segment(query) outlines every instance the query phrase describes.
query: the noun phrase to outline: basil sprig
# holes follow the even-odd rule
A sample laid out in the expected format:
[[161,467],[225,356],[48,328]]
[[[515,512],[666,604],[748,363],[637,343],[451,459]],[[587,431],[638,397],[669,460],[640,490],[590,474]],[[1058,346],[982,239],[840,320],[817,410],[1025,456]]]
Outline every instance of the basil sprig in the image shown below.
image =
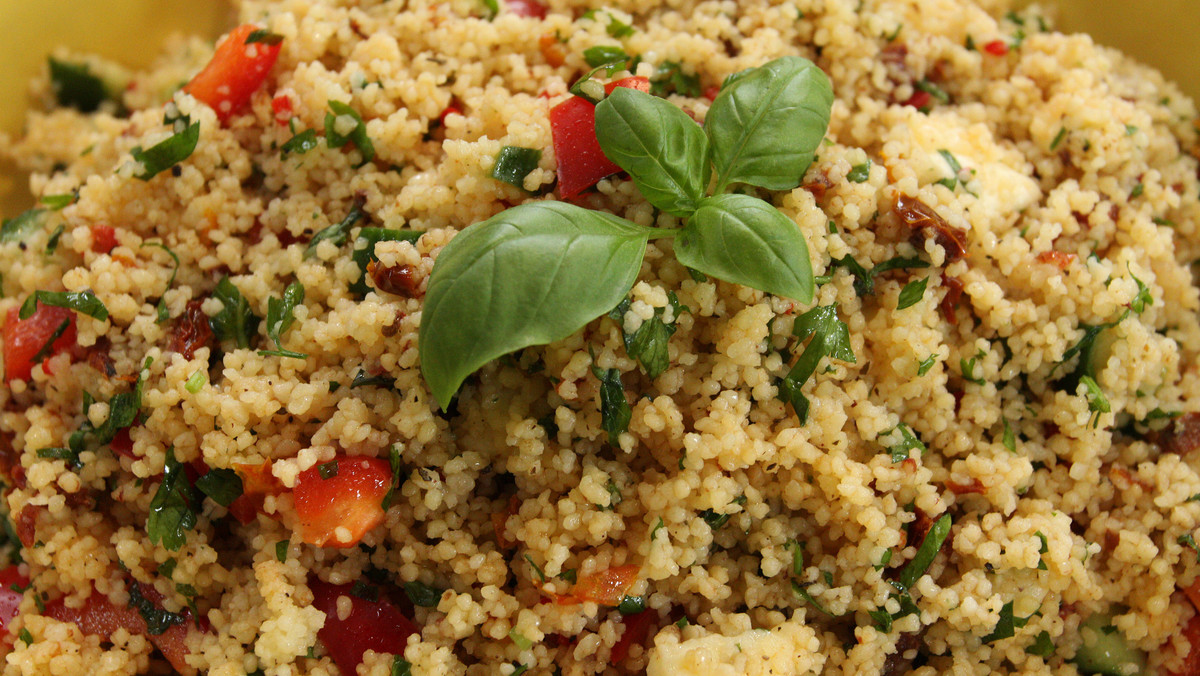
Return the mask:
[[[630,88],[617,88],[596,105],[596,137],[607,157],[627,172],[650,204],[685,221],[682,229],[647,228],[611,215],[557,202],[532,202],[505,211],[460,233],[442,250],[432,271],[421,321],[419,345],[423,373],[434,397],[444,409],[467,376],[488,362],[514,350],[564,339],[613,307],[628,293],[640,270],[646,244],[652,238],[677,237],[674,249],[679,262],[706,275],[809,303],[813,297],[813,277],[806,243],[796,224],[763,199],[727,192],[739,183],[778,191],[797,187],[827,129],[833,97],[830,81],[813,63],[798,57],[785,57],[727,79],[702,127],[669,102]],[[716,192],[707,190],[716,174]]]

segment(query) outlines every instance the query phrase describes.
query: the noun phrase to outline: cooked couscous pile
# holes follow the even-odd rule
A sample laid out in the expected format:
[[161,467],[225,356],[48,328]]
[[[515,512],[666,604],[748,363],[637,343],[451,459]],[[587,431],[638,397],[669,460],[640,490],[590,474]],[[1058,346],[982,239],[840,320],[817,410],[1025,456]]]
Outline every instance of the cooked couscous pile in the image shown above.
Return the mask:
[[[62,51],[33,89],[41,107],[0,150],[30,172],[37,208],[8,218],[0,234],[4,362],[0,446],[12,566],[0,572],[5,674],[590,674],[1200,674],[1200,347],[1200,299],[1192,265],[1200,256],[1200,145],[1195,104],[1158,74],[1084,36],[1054,33],[1039,8],[1014,9],[1001,0],[610,1],[530,0],[370,1],[242,0],[223,40],[180,39],[145,73]],[[582,77],[641,88],[704,122],[728,76],[785,57],[808,58],[827,75],[834,93],[828,128],[795,189],[738,188],[773,205],[803,237],[815,283],[811,303],[728,282],[679,263],[680,239],[652,238],[623,302],[563,340],[531,345],[486,363],[441,407],[423,372],[418,335],[435,262],[457,233],[523,202],[558,199],[662,230],[683,226],[682,217],[655,207],[624,172],[568,190],[582,146],[565,142],[551,115]],[[464,325],[489,313],[487,290],[457,313]],[[534,266],[507,274],[551,281],[554,271]]]

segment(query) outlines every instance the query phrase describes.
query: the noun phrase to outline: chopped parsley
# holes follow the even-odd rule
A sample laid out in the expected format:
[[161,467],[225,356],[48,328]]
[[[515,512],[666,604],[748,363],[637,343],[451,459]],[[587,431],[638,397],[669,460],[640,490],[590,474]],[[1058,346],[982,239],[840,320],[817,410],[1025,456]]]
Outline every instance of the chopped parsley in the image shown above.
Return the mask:
[[338,223],[326,227],[314,234],[307,246],[304,254],[305,258],[311,258],[316,252],[317,246],[323,241],[331,241],[335,246],[339,247],[345,244],[349,237],[350,229],[365,216],[361,201],[356,200],[346,217]]
[[[411,663],[399,656],[394,656],[390,672],[390,676],[411,676]],[[494,3],[496,0],[492,0]]]
[[306,359],[308,355],[283,349],[281,343],[281,336],[291,327],[295,320],[294,313],[295,308],[303,304],[305,293],[304,286],[298,282],[292,282],[286,288],[281,298],[268,298],[268,308],[266,330],[268,336],[275,344],[276,350],[260,350],[259,354],[265,356],[276,356]]
[[[651,379],[655,379],[669,368],[668,342],[670,338],[675,332],[677,327],[675,321],[668,323],[662,319],[665,313],[665,308],[656,308],[652,317],[643,321],[636,331],[629,333],[624,332],[624,316],[631,305],[627,298],[615,309],[609,315],[622,326],[625,347],[628,356],[638,361]],[[673,291],[669,296],[675,319],[687,308],[680,305]]]
[[960,371],[963,378],[969,382],[982,386],[987,382],[980,376],[975,376],[975,370],[977,363],[977,357],[960,358]]
[[239,497],[243,494],[243,483],[241,477],[233,469],[219,468],[214,468],[196,480],[195,487],[204,494],[223,507],[228,507]]
[[260,318],[253,313],[247,300],[227,276],[222,278],[215,288],[213,296],[222,303],[222,310],[208,320],[213,332],[219,341],[232,342],[239,348],[249,348],[252,336],[256,334]]
[[899,583],[902,589],[909,590],[926,571],[933,561],[949,533],[952,524],[950,514],[945,514],[934,523],[926,534],[916,554],[903,568],[899,577]]
[[622,599],[617,608],[622,615],[629,615],[643,612],[646,608],[644,596],[630,596],[626,595]]
[[1154,300],[1147,285],[1130,272],[1131,276],[1138,288],[1138,292],[1129,304],[1130,309],[1137,314],[1142,314],[1145,308],[1154,304]]
[[1189,533],[1179,536],[1177,540],[1178,544],[1187,546],[1194,550],[1197,554],[1197,561],[1200,562],[1200,545],[1198,545],[1193,535]]
[[164,470],[163,478],[151,502],[147,525],[148,536],[152,544],[162,544],[167,550],[178,551],[186,541],[186,532],[194,528],[198,518],[193,507],[195,497],[183,466],[175,457],[173,448],[168,448]]
[[894,464],[904,461],[910,457],[910,451],[914,450],[925,451],[926,447],[923,443],[912,431],[906,424],[901,423],[892,431],[899,431],[901,441],[887,448]]
[[1002,442],[1004,447],[1010,452],[1015,453],[1016,451],[1016,441],[1015,434],[1008,420],[1004,418],[1003,423],[1003,431]]
[[406,594],[413,604],[420,607],[437,607],[444,590],[417,581],[407,582],[403,585]]
[[[1039,555],[1043,555],[1048,553],[1048,540],[1044,533],[1040,531],[1035,532],[1035,535],[1040,541]],[[1039,556],[1039,563],[1037,567],[1040,570],[1046,570],[1048,569],[1043,556]]]
[[19,311],[19,320],[29,319],[36,311],[38,303],[45,305],[70,309],[102,321],[107,320],[109,315],[107,308],[91,291],[71,292],[54,292],[38,290],[29,296],[22,304]]
[[292,138],[287,141],[281,146],[281,150],[284,155],[292,153],[299,154],[304,154],[318,146],[319,140],[315,129],[309,129],[294,134]]
[[1085,375],[1080,377],[1080,383],[1084,385],[1086,389],[1085,396],[1087,400],[1089,410],[1093,413],[1091,420],[1092,427],[1095,428],[1099,423],[1099,418],[1102,413],[1107,413],[1111,411],[1111,405],[1093,377]]
[[85,63],[72,63],[48,57],[48,63],[51,87],[58,105],[73,108],[84,113],[96,112],[105,101],[115,101],[119,104],[102,79],[91,72],[89,65]]
[[400,451],[398,445],[394,444],[389,449],[389,463],[392,474],[392,482],[383,498],[381,502],[381,508],[385,511],[390,508],[394,501],[396,491],[399,490],[405,479]]
[[847,180],[856,183],[862,183],[867,181],[870,175],[871,163],[869,159],[862,163],[853,166],[847,176]]
[[[175,123],[177,128],[174,134],[148,149],[137,146],[130,151],[134,161],[140,164],[142,170],[134,176],[143,181],[148,181],[160,173],[173,167],[190,157],[197,145],[200,135],[200,125],[199,121],[189,124],[187,118],[182,118]],[[178,130],[179,122],[186,124],[184,128]]]
[[329,462],[318,465],[318,474],[322,480],[327,480],[338,476],[339,470],[337,459]]
[[918,368],[917,375],[922,376],[926,375],[931,370],[938,360],[937,355],[931,354],[918,363]]
[[31,634],[28,629],[23,627],[18,633],[19,640],[23,641],[27,646],[31,646],[34,641]]
[[[699,514],[710,527],[714,531],[723,527],[728,521],[732,515],[731,513],[718,513],[711,509],[705,509]],[[735,499],[732,503],[740,506],[746,504],[747,499],[743,494]]]
[[811,340],[791,370],[778,384],[780,398],[792,405],[802,424],[806,423],[809,405],[807,398],[801,392],[801,388],[815,372],[822,359],[826,357],[850,363],[857,363],[851,347],[848,326],[838,318],[836,305],[816,306],[796,319],[792,333],[802,341],[811,336]]
[[69,194],[46,195],[39,198],[38,202],[52,211],[58,211],[74,203],[78,198],[78,193],[67,193]]
[[875,292],[875,276],[888,271],[899,269],[920,269],[929,267],[929,263],[918,258],[898,256],[884,261],[868,270],[855,259],[849,255],[839,259],[831,259],[832,267],[843,267],[855,278],[854,287],[857,294],[861,297],[869,296]]
[[1041,631],[1035,639],[1034,643],[1026,648],[1026,653],[1032,655],[1040,657],[1044,659],[1053,655],[1056,649],[1050,636],[1047,631]]
[[914,280],[905,285],[899,294],[898,301],[897,310],[904,310],[918,303],[923,299],[929,279],[927,276],[918,280]]
[[795,580],[791,580],[791,586],[794,594],[823,614],[830,617],[838,617],[827,609],[810,594],[805,586]]
[[142,594],[140,584],[135,582],[130,587],[129,607],[136,609],[145,621],[147,626],[147,633],[152,636],[159,636],[172,626],[183,623],[186,619],[183,614],[170,612],[158,607]]

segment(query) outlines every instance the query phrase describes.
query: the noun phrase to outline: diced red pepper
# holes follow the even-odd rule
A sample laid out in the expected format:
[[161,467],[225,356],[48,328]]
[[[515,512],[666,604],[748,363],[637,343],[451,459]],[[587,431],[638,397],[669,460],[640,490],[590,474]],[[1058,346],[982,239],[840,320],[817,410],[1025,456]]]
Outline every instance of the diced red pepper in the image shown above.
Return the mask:
[[229,505],[229,511],[240,523],[247,524],[255,520],[257,514],[263,511],[265,496],[270,495],[279,495],[283,489],[271,472],[272,462],[267,460],[261,464],[234,463],[232,467],[242,480],[243,488],[243,493]]
[[[598,142],[595,131],[595,106],[579,96],[573,96],[550,110],[550,118],[553,142],[558,164],[558,189],[561,197],[570,198],[578,195],[605,177],[621,171],[619,167],[605,156]],[[649,79],[642,77],[629,77],[608,84],[605,88],[607,94],[617,87],[627,87],[649,93]]]
[[[340,456],[335,459],[336,474],[322,479],[320,467],[328,467],[327,474],[332,474],[332,464],[313,467],[300,474],[293,492],[296,512],[300,520],[303,539],[310,544],[341,548],[352,547],[369,531],[384,521],[384,512],[381,503],[392,483],[392,474],[389,461],[378,458]],[[349,533],[349,540],[340,540],[335,536],[338,528],[345,528]]]
[[104,224],[97,224],[90,227],[92,238],[92,251],[96,253],[108,254],[116,247],[118,243],[115,230],[112,226]]
[[[397,655],[403,655],[409,636],[418,632],[417,626],[385,596],[374,602],[353,595],[351,584],[335,585],[310,577],[309,587],[314,596],[313,607],[325,613],[327,618],[317,635],[342,674],[355,674],[365,652],[369,650]],[[340,595],[351,599],[351,610],[344,620],[340,618],[337,607]]]
[[922,110],[927,109],[932,100],[932,95],[924,90],[918,90],[903,104]]
[[462,110],[452,103],[441,111],[438,117],[439,124],[444,126],[446,117],[453,114],[462,115]]
[[5,381],[28,380],[31,376],[34,358],[62,325],[67,322],[65,330],[52,344],[46,355],[47,359],[75,346],[77,332],[74,312],[69,309],[44,305],[39,303],[33,315],[24,320],[19,319],[19,308],[13,307],[8,311],[3,331],[4,349]]
[[293,106],[290,98],[285,95],[276,96],[272,101],[272,109],[274,113],[277,124],[281,126],[286,126],[293,116]]
[[16,591],[13,587],[24,588],[28,587],[29,583],[28,577],[20,573],[19,568],[16,564],[0,570],[0,632],[7,631],[8,624],[18,613],[18,609],[23,599],[23,592]]
[[217,48],[211,61],[184,87],[184,91],[211,107],[223,124],[248,106],[253,95],[264,83],[279,54],[281,45],[264,42],[245,43],[251,34],[260,29],[253,24],[245,24],[234,29]]
[[636,580],[641,569],[637,565],[625,565],[608,568],[579,578],[570,595],[559,599],[559,603],[565,605],[590,601],[606,606],[616,606],[620,604],[629,589]]
[[987,43],[983,46],[983,50],[987,53],[996,56],[1004,56],[1008,54],[1009,50],[1007,43],[1001,40],[994,40]]
[[658,615],[648,609],[638,613],[623,616],[622,621],[624,628],[622,635],[613,646],[610,657],[610,664],[620,664],[627,658],[630,648],[634,645],[643,645]]
[[133,452],[133,443],[130,433],[130,428],[124,428],[117,432],[109,444],[110,450],[117,455],[133,459],[137,459]]
[[535,0],[504,0],[504,5],[507,11],[522,17],[543,19],[546,17],[548,9],[545,5]]

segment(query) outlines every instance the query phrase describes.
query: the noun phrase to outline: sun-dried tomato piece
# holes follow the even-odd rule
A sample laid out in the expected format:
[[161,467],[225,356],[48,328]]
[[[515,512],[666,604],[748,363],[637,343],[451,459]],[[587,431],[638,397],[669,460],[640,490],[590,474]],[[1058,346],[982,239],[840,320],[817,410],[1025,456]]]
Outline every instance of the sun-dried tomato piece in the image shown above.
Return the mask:
[[963,294],[964,286],[961,281],[954,277],[942,276],[942,283],[947,289],[946,293],[939,305],[941,312],[948,323],[953,324],[957,323],[956,311],[960,303]]
[[1039,262],[1053,265],[1061,270],[1066,270],[1067,267],[1077,259],[1077,255],[1073,253],[1063,252],[1055,250],[1050,250],[1038,254],[1037,259]]
[[192,359],[196,350],[211,345],[213,334],[209,320],[202,310],[202,301],[197,299],[188,302],[185,311],[177,322],[170,349],[181,354],[186,359]]
[[1164,429],[1152,435],[1151,441],[1157,445],[1162,452],[1183,455],[1200,448],[1200,413],[1191,412],[1175,420]]
[[930,207],[915,197],[899,195],[893,205],[893,211],[901,221],[916,233],[923,233],[928,238],[928,230],[932,229],[935,240],[946,252],[947,262],[953,262],[962,258],[966,253],[966,233],[951,226]]
[[409,298],[420,298],[423,294],[419,291],[420,283],[413,268],[409,265],[389,266],[383,266],[372,260],[368,265],[368,272],[375,287],[380,291]]

